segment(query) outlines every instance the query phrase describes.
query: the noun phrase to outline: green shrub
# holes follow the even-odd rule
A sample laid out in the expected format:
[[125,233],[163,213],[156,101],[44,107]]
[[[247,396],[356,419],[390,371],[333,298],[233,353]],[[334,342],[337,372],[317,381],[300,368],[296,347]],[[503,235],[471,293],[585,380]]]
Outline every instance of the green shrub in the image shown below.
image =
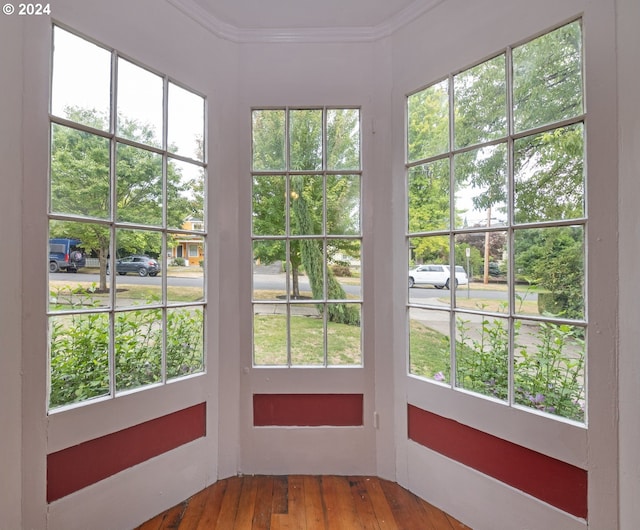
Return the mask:
[[[110,330],[108,313],[79,313],[68,315],[57,315],[50,318],[50,407],[53,408],[109,394],[110,388],[108,351]],[[158,309],[141,309],[116,313],[114,323],[115,341],[115,390],[121,391],[162,382],[162,311]],[[203,341],[203,311],[197,308],[173,308],[167,310],[166,325],[167,330],[166,347],[166,378],[170,379],[202,371],[204,354]]]

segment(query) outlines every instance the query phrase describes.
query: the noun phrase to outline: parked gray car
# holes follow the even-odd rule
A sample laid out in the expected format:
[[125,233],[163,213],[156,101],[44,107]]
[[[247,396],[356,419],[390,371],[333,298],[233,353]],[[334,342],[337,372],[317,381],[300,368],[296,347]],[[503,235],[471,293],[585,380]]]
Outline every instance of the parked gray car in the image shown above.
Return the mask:
[[125,275],[130,272],[135,273],[142,277],[149,275],[153,277],[158,275],[161,269],[159,262],[155,259],[145,255],[132,255],[124,258],[116,259],[116,272],[120,275]]

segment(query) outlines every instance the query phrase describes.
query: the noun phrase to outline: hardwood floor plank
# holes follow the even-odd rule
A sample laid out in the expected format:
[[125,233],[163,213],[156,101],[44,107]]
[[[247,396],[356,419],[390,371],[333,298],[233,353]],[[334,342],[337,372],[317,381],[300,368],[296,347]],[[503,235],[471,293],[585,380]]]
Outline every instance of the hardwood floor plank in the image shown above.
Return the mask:
[[321,494],[324,500],[326,529],[331,530],[338,530],[341,528],[340,523],[340,516],[336,489],[335,478],[331,476],[323,476],[321,479]]
[[358,528],[365,528],[362,524],[353,497],[351,490],[351,482],[349,477],[336,477],[337,483],[337,489],[339,504],[338,504],[342,517],[343,528],[347,529]]
[[272,513],[277,514],[284,514],[288,513],[288,476],[278,476],[274,477],[273,488],[273,494]]
[[196,528],[201,517],[205,509],[209,502],[213,489],[207,488],[192,496],[187,502],[183,516],[178,527],[181,530],[192,530]]
[[381,530],[400,530],[396,523],[394,515],[389,503],[380,483],[382,481],[376,477],[366,477],[365,482],[366,488],[379,524]]
[[271,519],[271,530],[297,530],[293,527],[289,527],[289,515],[280,513],[273,513]]
[[305,498],[304,481],[302,476],[290,476],[288,482],[289,486],[288,491],[288,504],[289,524],[294,528],[301,530],[307,530],[306,519],[306,511]]
[[257,492],[253,521],[252,530],[270,530],[271,524],[271,518],[273,498],[273,487],[274,481],[273,477],[267,476],[256,476]]
[[307,530],[326,530],[324,503],[321,492],[321,488],[320,477],[314,476],[305,476],[303,480],[304,486],[306,513],[306,520]]
[[449,515],[445,513],[445,515],[449,521],[451,525],[454,530],[472,530],[467,526],[461,522]]
[[148,521],[138,528],[141,530],[160,530],[172,528],[178,528],[179,525],[188,503],[185,501],[168,510]]
[[438,525],[438,521],[434,521],[430,511],[425,510],[420,499],[404,488],[399,488],[396,484],[386,481],[381,481],[382,488],[392,509],[396,522],[400,528],[419,528],[422,530],[451,530],[448,521],[443,524]]
[[360,523],[356,509],[352,500],[349,482],[346,477],[336,476],[327,476],[322,479],[323,486],[322,491],[325,497],[325,505],[327,508],[327,514],[328,528],[332,530],[349,530],[355,528],[360,528]]
[[214,528],[218,519],[222,504],[229,482],[226,480],[222,480],[209,487],[210,494],[207,500],[207,503],[203,510],[199,519],[196,523],[195,530],[201,530]]
[[237,509],[237,513],[235,519],[234,528],[241,530],[251,530],[255,511],[257,492],[257,482],[254,476],[244,476],[242,482],[242,486]]
[[352,497],[352,501],[355,507],[362,530],[380,530],[380,526],[378,523],[376,514],[367,491],[366,485],[363,477],[348,477]]
[[224,479],[141,525],[137,530],[330,530],[471,530],[460,522],[395,483],[375,477],[343,476],[246,476]]

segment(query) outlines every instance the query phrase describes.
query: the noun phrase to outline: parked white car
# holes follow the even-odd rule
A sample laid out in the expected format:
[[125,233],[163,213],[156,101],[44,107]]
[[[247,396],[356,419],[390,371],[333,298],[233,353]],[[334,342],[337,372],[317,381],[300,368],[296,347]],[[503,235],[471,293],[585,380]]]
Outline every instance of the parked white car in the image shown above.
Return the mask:
[[[410,288],[416,285],[432,285],[439,290],[445,287],[449,290],[450,286],[451,273],[449,265],[435,264],[420,265],[409,271],[408,283]],[[466,272],[462,266],[455,266],[455,286],[468,284],[468,277]]]

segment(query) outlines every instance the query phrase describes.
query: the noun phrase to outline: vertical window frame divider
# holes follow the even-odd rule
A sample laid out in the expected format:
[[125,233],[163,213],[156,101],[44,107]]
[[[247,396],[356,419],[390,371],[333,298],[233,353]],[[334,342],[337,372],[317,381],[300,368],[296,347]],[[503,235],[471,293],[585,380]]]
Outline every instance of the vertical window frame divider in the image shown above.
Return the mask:
[[290,139],[290,134],[289,107],[285,106],[283,110],[284,114],[284,132],[285,136],[284,149],[284,165],[285,191],[286,195],[285,200],[285,257],[286,261],[285,268],[286,275],[285,280],[286,295],[285,300],[286,328],[286,368],[292,368],[291,340],[291,328],[289,324],[291,319],[291,306],[290,302],[292,277],[291,256],[291,240],[290,236],[291,232],[291,193],[290,154],[291,150]]
[[117,288],[115,259],[117,246],[116,242],[117,228],[116,230],[117,174],[116,166],[117,162],[117,128],[118,118],[117,114],[118,92],[118,53],[110,49],[111,59],[111,71],[109,133],[110,165],[109,169],[110,187],[110,222],[108,227],[110,240],[109,245],[110,250],[107,259],[107,266],[111,272],[108,282],[110,302],[109,317],[108,361],[109,377],[109,396],[112,400],[117,395],[116,374],[116,351],[115,347],[116,339],[116,308],[117,298],[116,294]]
[[[162,125],[163,126],[161,143],[162,147],[162,189],[161,193],[163,205],[162,212],[161,251],[160,264],[163,271],[168,271],[168,261],[167,257],[169,220],[168,211],[169,206],[168,201],[168,177],[169,155],[168,134],[169,92],[169,81],[167,76],[163,74],[162,78],[163,82]],[[168,334],[168,305],[169,301],[168,292],[168,280],[166,272],[161,275],[162,310],[162,337],[160,376],[161,384],[166,384],[167,380],[167,356]],[[202,293],[206,298],[206,290]],[[203,277],[203,289],[204,287],[204,275]],[[206,166],[203,166],[203,172]]]
[[450,360],[450,385],[455,389],[457,377],[457,347],[456,324],[457,320],[456,305],[455,270],[455,230],[456,226],[455,207],[456,180],[455,167],[455,101],[454,76],[451,72],[447,78],[449,134],[449,146],[447,156],[449,168],[449,231],[448,237],[449,243],[449,285],[455,286],[449,290],[449,306]]
[[516,310],[515,282],[516,278],[515,271],[515,183],[514,136],[515,126],[514,128],[513,89],[513,46],[507,46],[505,53],[505,66],[507,134],[506,142],[507,158],[507,219],[506,236],[508,260],[507,282],[508,286],[508,367],[507,402],[510,407],[515,406],[515,351],[516,347],[515,338]]

